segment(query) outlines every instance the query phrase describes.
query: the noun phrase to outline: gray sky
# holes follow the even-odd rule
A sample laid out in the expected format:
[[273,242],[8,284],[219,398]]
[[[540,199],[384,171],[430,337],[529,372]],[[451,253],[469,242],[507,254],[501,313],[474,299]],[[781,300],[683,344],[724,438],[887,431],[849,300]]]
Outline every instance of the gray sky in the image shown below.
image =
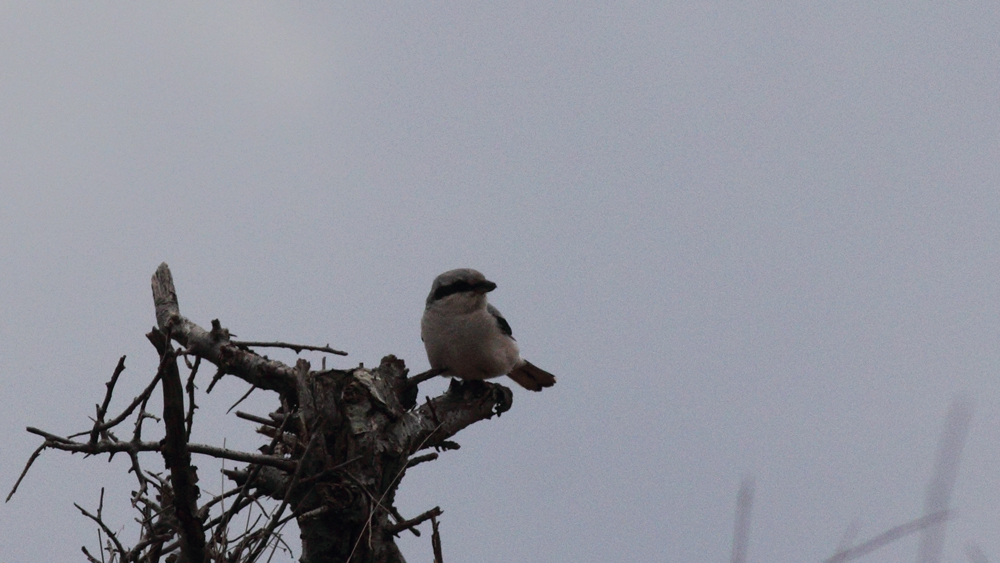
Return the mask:
[[[84,429],[120,354],[129,355],[117,407],[126,405],[155,370],[156,355],[142,335],[155,323],[148,279],[162,260],[173,268],[183,313],[205,326],[215,317],[242,338],[329,344],[352,354],[332,366],[373,365],[392,352],[418,372],[428,367],[418,333],[423,300],[436,273],[455,267],[476,267],[500,285],[490,298],[509,318],[526,358],[560,376],[557,386],[537,395],[516,388],[513,411],[460,433],[462,448],[408,473],[397,502],[405,516],[440,505],[446,561],[729,561],[737,490],[745,475],[756,478],[749,561],[818,561],[830,556],[852,526],[859,541],[920,515],[948,405],[955,397],[971,397],[976,405],[955,491],[944,560],[965,561],[964,546],[975,541],[992,561],[1000,560],[1000,355],[1000,263],[1000,12],[988,2],[632,3],[530,2],[461,7],[451,3],[260,4],[6,3],[0,10],[0,311],[0,367],[3,399],[0,482],[7,491],[38,441],[22,429],[31,424],[62,434]],[[71,504],[94,508],[105,485],[109,518],[130,530],[128,463],[46,452],[0,515],[0,560],[11,561],[79,560],[81,544],[96,548],[96,530]],[[195,440],[251,449],[259,443],[250,426],[220,415],[246,388],[230,380],[202,400]],[[918,542],[910,537],[868,560],[914,561]],[[399,542],[410,562],[431,560],[428,535]],[[218,490],[217,465],[201,460],[202,487]],[[261,414],[274,405],[263,393],[247,406]]]

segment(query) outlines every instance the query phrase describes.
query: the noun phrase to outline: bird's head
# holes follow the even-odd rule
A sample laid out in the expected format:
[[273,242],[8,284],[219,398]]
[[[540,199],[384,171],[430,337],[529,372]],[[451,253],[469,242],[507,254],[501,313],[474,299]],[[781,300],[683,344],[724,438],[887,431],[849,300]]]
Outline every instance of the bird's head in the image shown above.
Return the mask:
[[498,287],[495,283],[487,280],[483,274],[473,269],[464,268],[446,271],[435,278],[425,306],[439,305],[462,310],[472,310],[485,307],[487,302],[486,294]]

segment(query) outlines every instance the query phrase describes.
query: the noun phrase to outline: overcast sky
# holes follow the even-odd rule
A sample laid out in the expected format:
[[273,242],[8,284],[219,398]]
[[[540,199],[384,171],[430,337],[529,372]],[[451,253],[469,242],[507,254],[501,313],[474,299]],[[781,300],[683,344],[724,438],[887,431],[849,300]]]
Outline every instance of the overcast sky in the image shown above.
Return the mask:
[[[125,406],[155,371],[156,354],[143,335],[155,323],[148,279],[162,260],[171,264],[183,313],[206,327],[215,317],[242,338],[332,345],[351,353],[330,366],[373,365],[392,352],[417,372],[428,368],[418,331],[424,298],[436,274],[455,267],[476,267],[499,285],[489,298],[508,317],[526,358],[559,376],[557,386],[536,394],[515,387],[512,411],[458,434],[462,448],[407,473],[396,504],[409,517],[439,504],[446,562],[728,562],[737,492],[747,475],[757,482],[748,556],[751,562],[809,562],[829,558],[850,529],[858,542],[920,515],[949,403],[968,396],[975,407],[954,495],[943,560],[963,561],[970,542],[1000,562],[1000,145],[1000,14],[994,2],[766,2],[529,2],[514,3],[147,3],[5,3],[0,9],[0,368],[2,379],[0,482],[5,494],[40,439],[23,431],[29,425],[64,434],[85,429],[120,354],[129,355],[115,408]],[[97,549],[97,531],[71,504],[95,509],[103,485],[109,520],[130,531],[128,462],[45,452],[12,501],[0,507],[0,561],[80,561],[80,546]],[[247,388],[228,379],[200,403],[194,440],[250,449],[262,443],[250,426],[221,415]],[[918,542],[913,536],[868,557],[872,561],[915,561]],[[410,562],[431,560],[429,536],[399,540]],[[217,465],[199,460],[203,488],[221,487]],[[244,407],[262,415],[275,403],[260,393]],[[441,392],[441,380],[421,392]]]

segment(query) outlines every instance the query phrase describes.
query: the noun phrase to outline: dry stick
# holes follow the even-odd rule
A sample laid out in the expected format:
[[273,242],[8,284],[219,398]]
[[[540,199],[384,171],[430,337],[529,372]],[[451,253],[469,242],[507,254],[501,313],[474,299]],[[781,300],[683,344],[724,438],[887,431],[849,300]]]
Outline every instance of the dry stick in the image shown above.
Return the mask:
[[201,360],[201,356],[196,356],[194,364],[191,369],[185,388],[187,392],[189,400],[188,411],[187,416],[185,421],[186,425],[186,441],[189,441],[193,425],[193,420],[194,412],[197,407],[195,403],[195,389],[194,382]]
[[434,563],[443,563],[443,559],[441,541],[439,530],[439,526],[436,517],[431,517],[432,527],[432,546],[434,557]]
[[411,519],[399,522],[396,524],[388,527],[386,531],[394,535],[398,536],[399,533],[407,529],[411,529],[427,520],[441,515],[442,511],[439,507],[435,507]]
[[107,391],[104,400],[101,405],[97,407],[95,426],[91,431],[90,440],[93,444],[97,441],[100,430],[99,425],[104,422],[104,416],[106,415],[108,407],[112,397],[114,388],[120,375],[125,369],[124,361],[125,362],[126,357],[124,354],[119,360],[110,380],[106,385]]
[[431,453],[422,455],[411,458],[407,463],[406,466],[407,469],[411,468],[421,463],[435,460],[439,457],[439,453],[435,453]]
[[40,454],[46,447],[46,443],[44,443],[37,448],[29,458],[19,477],[6,498],[5,503],[9,501],[15,493],[29,469]]
[[228,409],[227,408],[226,414],[227,414],[240,404],[252,394],[258,387],[251,385],[250,389]]
[[[237,507],[244,496],[247,496],[251,486],[261,471],[261,465],[255,465],[248,474],[248,478],[241,488],[239,495],[230,508],[229,512],[225,514],[213,537],[213,541],[218,539],[220,529],[224,533],[232,517],[238,512]],[[292,417],[286,417],[272,439],[271,443],[266,451],[272,452],[281,438],[286,424]]]
[[206,394],[210,394],[214,388],[217,383],[226,375],[226,371],[222,365],[219,365],[215,374],[209,384],[206,390]]
[[102,555],[102,560],[99,560],[92,556],[86,548],[85,546],[81,546],[82,552],[87,556],[89,563],[103,563],[103,549],[101,553]]
[[266,548],[267,540],[273,532],[276,526],[289,502],[294,489],[298,484],[302,471],[306,464],[306,460],[317,440],[322,434],[321,430],[323,421],[323,417],[321,416],[316,419],[311,437],[304,450],[294,474],[289,484],[281,504],[274,513],[270,521],[262,533],[262,540],[255,549],[251,551],[251,557],[247,560],[252,561]]
[[128,452],[131,464],[132,465],[130,470],[135,474],[139,484],[139,489],[137,492],[137,496],[145,495],[148,489],[148,481],[144,475],[139,461],[138,454],[135,452]]
[[280,342],[241,341],[234,341],[231,341],[231,343],[238,346],[249,347],[269,347],[286,348],[294,350],[297,354],[304,350],[325,352],[336,355],[347,356],[347,352],[333,349],[328,346],[314,346]]
[[74,502],[74,506],[80,510],[82,514],[97,523],[104,531],[115,545],[116,550],[118,551],[120,556],[126,556],[127,552],[119,541],[116,536],[104,522],[101,518],[90,513]]
[[738,496],[736,516],[734,527],[733,550],[731,559],[732,563],[745,563],[746,559],[749,540],[750,519],[754,489],[754,483],[752,478],[747,477],[742,482]]
[[[99,519],[103,519],[103,506],[104,494],[105,490],[102,486],[101,493],[99,499],[99,504],[97,512],[97,516]],[[103,546],[104,542],[102,536],[102,532],[100,528],[98,530],[99,546]],[[104,559],[104,552],[105,551],[101,550],[102,562]]]
[[[69,440],[33,427],[27,427],[26,431],[46,438],[47,440],[43,447],[78,453],[95,454],[125,452],[161,452],[163,445],[159,442],[117,442],[101,441],[94,445]],[[217,458],[250,463],[257,463],[274,467],[291,472],[296,468],[296,462],[281,457],[248,453],[244,452],[200,444],[188,444],[188,452]]]
[[855,547],[841,551],[822,563],[841,563],[861,557],[896,540],[919,531],[930,526],[936,525],[948,517],[947,511],[930,514],[891,529]]
[[69,438],[73,438],[95,432],[102,432],[119,424],[132,414],[136,407],[146,402],[160,379],[160,374],[158,373],[141,394],[133,399],[132,403],[117,417],[107,422],[100,424],[96,424],[92,430],[80,432],[69,436]]
[[[953,401],[949,408],[944,431],[941,436],[933,475],[925,493],[924,514],[947,512],[949,508],[950,498],[956,480],[961,455],[972,414],[972,405],[970,401],[961,399]],[[941,525],[925,528],[921,534],[917,563],[940,563],[947,525],[942,521]]]
[[[234,516],[248,506],[256,503],[263,494],[251,493],[234,501],[233,505],[230,508]],[[205,525],[206,529],[216,527],[216,532],[219,531],[218,525],[222,522],[225,515],[221,515],[209,521]],[[213,542],[217,539],[213,537]],[[228,526],[228,520],[225,525]]]
[[[390,512],[396,521],[396,525],[407,520],[402,515],[395,506],[391,505],[388,507]],[[421,533],[414,527],[408,528],[416,537],[420,537]]]
[[[152,418],[158,422],[161,420],[145,410],[151,395],[151,392],[142,402],[139,408],[139,413],[136,420],[132,441],[137,443],[141,441],[142,425],[143,421],[147,418]],[[159,382],[159,372],[154,380]],[[152,387],[150,387],[150,391],[152,391]]]
[[242,411],[236,411],[236,416],[243,419],[263,425],[275,428],[279,428],[279,424],[272,420],[267,418],[261,417]]

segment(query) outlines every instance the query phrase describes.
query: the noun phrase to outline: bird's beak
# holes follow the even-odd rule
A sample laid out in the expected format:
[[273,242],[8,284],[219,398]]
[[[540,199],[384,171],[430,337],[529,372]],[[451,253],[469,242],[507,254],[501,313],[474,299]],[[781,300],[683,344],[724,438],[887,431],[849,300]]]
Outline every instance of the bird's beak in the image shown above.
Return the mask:
[[474,291],[479,294],[484,294],[493,291],[498,286],[494,282],[486,280],[478,283],[474,285]]

